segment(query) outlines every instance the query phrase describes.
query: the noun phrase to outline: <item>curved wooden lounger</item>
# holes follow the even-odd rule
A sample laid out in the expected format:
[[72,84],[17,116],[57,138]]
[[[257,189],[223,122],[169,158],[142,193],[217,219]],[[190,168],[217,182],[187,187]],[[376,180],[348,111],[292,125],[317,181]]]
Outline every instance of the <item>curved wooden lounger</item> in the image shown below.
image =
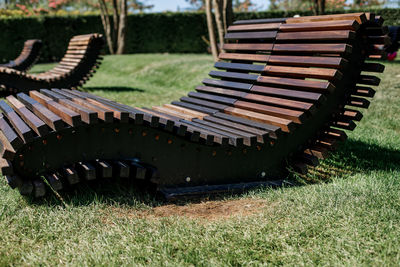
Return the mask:
[[42,47],[42,41],[37,39],[31,39],[33,40],[29,40],[25,41],[23,49],[20,54],[15,60],[11,60],[11,61],[5,64],[0,64],[0,67],[11,68],[20,71],[28,71],[36,62],[39,58]]
[[101,34],[88,34],[73,37],[70,41],[66,53],[60,62],[52,69],[43,73],[35,74],[29,74],[8,68],[0,67],[0,84],[13,93],[24,92],[34,89],[49,88],[75,88],[84,84],[93,74],[101,62],[100,52],[103,46],[104,42]]
[[210,72],[211,79],[207,79],[193,92],[170,104],[151,108],[134,108],[80,91],[63,89],[32,91],[7,98],[8,103],[1,102],[0,134],[2,146],[2,170],[10,186],[19,188],[22,195],[33,194],[37,197],[45,194],[45,185],[39,177],[43,176],[56,191],[80,181],[116,176],[150,181],[169,197],[202,191],[216,191],[282,181],[288,173],[288,167],[304,172],[335,148],[338,142],[347,138],[344,130],[353,130],[362,115],[357,108],[367,108],[375,90],[367,86],[379,84],[379,79],[364,72],[383,72],[384,65],[365,61],[384,55],[383,46],[387,39],[382,30],[382,19],[371,14],[352,14],[270,20],[238,21],[230,27],[225,39],[229,40],[220,56],[222,61],[215,64],[216,70]]

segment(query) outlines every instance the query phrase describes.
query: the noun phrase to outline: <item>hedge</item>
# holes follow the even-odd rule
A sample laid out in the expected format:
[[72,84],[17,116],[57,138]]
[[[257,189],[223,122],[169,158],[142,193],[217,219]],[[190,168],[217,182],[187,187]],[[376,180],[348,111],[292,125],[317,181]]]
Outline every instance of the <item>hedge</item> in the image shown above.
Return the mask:
[[[200,38],[207,35],[206,19],[204,13],[156,13],[136,14],[128,16],[128,27],[126,43],[126,53],[205,53],[208,45]],[[25,40],[35,38],[43,40],[44,45],[41,57],[41,62],[57,61],[63,56],[70,38],[75,35],[96,32],[103,32],[100,17],[95,15],[87,16],[53,16],[10,18],[0,19],[0,61],[5,62],[14,58],[19,54]],[[287,12],[276,11],[272,12],[248,12],[235,14],[236,19],[276,18],[281,17],[291,17],[297,14],[301,16],[311,15],[311,12]],[[381,9],[377,10],[368,10],[384,17],[386,25],[400,25],[400,9]],[[352,9],[345,12],[357,12]],[[340,13],[344,11],[336,11],[331,13]]]

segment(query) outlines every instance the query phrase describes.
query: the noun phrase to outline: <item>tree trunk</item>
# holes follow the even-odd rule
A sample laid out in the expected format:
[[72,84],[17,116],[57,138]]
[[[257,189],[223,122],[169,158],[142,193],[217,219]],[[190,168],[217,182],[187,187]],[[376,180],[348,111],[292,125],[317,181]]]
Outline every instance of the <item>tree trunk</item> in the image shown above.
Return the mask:
[[109,48],[110,54],[114,54],[114,47],[112,38],[111,27],[110,23],[108,10],[106,5],[105,0],[99,0],[101,14],[101,18],[105,33],[107,42]]
[[[118,40],[118,36],[117,36],[119,29],[119,22],[118,5],[117,0],[112,0],[113,14],[113,27],[112,36],[114,47],[114,51],[116,51],[117,47]],[[123,0],[119,0],[121,1]]]
[[221,11],[223,8],[222,4],[223,6],[222,0],[213,0],[213,4],[215,16],[215,20],[216,22],[218,35],[220,48],[221,51],[224,43],[224,30],[223,19],[221,15]]
[[233,22],[233,7],[232,0],[223,0],[223,14],[224,26],[224,30],[225,34],[227,33],[227,29]]
[[217,44],[214,30],[214,26],[212,13],[212,9],[211,0],[206,0],[205,3],[206,10],[207,24],[209,35],[211,50],[213,57],[215,62],[218,61],[218,55]]
[[120,14],[119,21],[118,34],[117,45],[118,45],[116,54],[122,54],[124,53],[125,45],[125,40],[127,24],[127,0],[119,0],[121,1],[120,6]]

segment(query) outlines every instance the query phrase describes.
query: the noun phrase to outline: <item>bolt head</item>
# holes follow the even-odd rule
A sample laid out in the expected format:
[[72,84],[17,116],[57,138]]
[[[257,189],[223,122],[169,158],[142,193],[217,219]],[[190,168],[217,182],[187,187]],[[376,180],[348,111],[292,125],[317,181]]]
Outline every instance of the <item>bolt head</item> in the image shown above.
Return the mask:
[[262,171],[264,172],[261,172],[261,177],[265,177],[266,176],[266,172]]
[[190,182],[191,180],[191,178],[190,177],[186,177],[185,181],[186,179],[186,182]]

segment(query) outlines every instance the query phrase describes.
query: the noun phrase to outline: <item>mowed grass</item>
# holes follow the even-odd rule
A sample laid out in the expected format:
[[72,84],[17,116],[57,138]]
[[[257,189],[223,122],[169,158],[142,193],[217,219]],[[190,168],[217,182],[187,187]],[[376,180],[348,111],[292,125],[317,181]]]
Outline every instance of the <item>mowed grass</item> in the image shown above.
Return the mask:
[[[38,201],[22,198],[18,192],[10,189],[2,179],[0,185],[0,265],[105,265],[198,266],[229,265],[335,265],[362,266],[367,265],[400,266],[400,63],[386,63],[387,69],[381,76],[382,82],[370,107],[354,132],[349,133],[349,138],[330,159],[326,160],[308,176],[296,178],[303,186],[275,189],[261,189],[238,196],[223,196],[223,200],[262,200],[264,204],[255,213],[210,220],[185,216],[142,216],[143,212],[151,215],[153,207],[166,205],[150,195],[139,193],[133,188],[111,183],[92,188],[85,186],[63,195],[64,205],[56,196]],[[211,68],[211,58],[206,55],[149,55],[107,56],[98,72],[84,88],[89,91],[130,105],[149,106],[168,102],[183,95],[201,82]],[[50,65],[37,66],[33,71],[46,70]],[[227,203],[219,198],[216,203]]]

